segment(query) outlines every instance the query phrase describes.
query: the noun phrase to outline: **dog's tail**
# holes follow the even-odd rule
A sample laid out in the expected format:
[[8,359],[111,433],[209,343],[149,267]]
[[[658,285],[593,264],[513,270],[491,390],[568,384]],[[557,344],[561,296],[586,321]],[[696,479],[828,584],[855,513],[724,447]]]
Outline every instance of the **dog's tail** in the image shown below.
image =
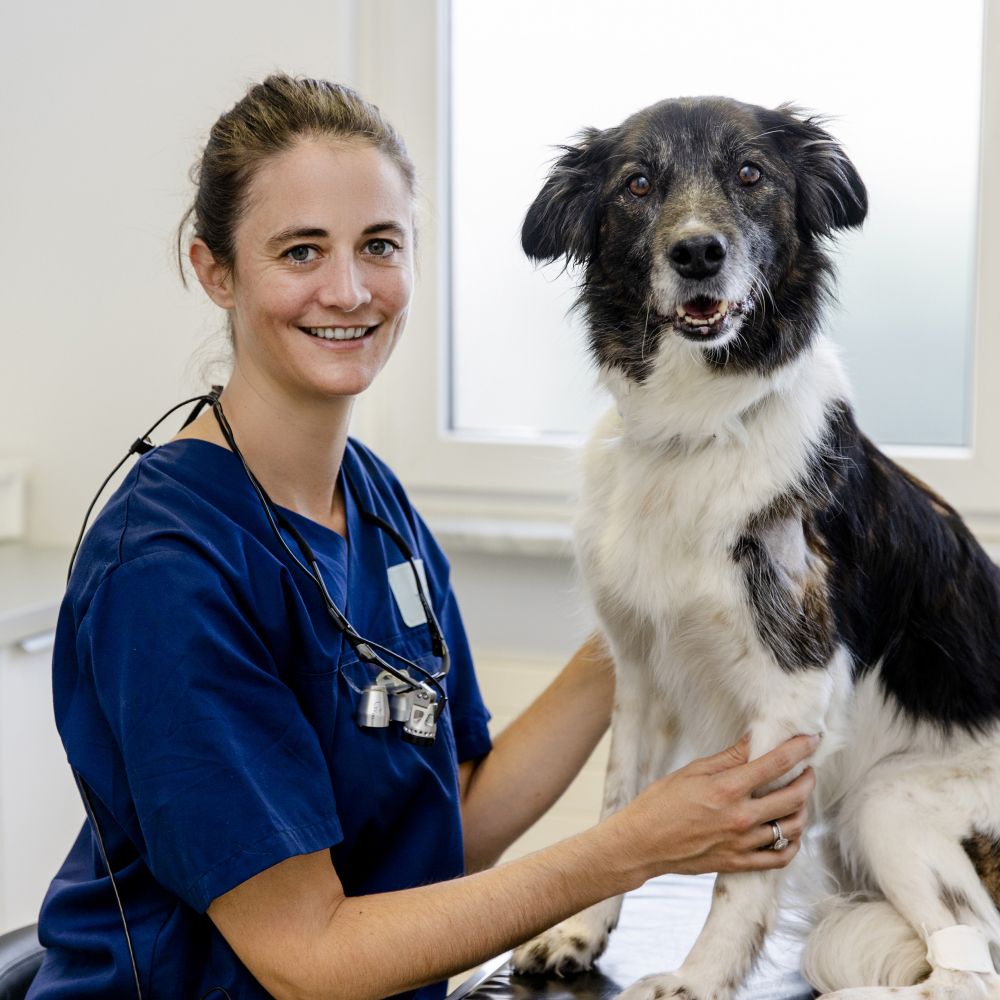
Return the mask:
[[885,899],[873,899],[855,894],[835,896],[821,904],[820,913],[802,955],[802,971],[807,981],[822,993],[858,986],[909,986],[921,981],[932,971],[926,957],[927,946],[908,922]]

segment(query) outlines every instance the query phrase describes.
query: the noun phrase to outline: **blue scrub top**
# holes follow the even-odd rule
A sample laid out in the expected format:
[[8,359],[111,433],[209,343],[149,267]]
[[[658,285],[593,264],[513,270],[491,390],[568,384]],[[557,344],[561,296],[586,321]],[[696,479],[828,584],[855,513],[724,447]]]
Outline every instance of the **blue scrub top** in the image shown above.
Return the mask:
[[[360,693],[374,678],[332,624],[315,586],[281,548],[235,454],[205,441],[186,439],[160,446],[140,459],[95,522],[83,543],[60,614],[54,653],[55,716],[70,761],[89,787],[128,920],[145,998],[149,1000],[221,1000],[223,986],[234,1000],[268,998],[204,913],[212,900],[283,859],[328,848],[347,895],[383,892],[449,879],[464,871],[456,765],[490,750],[487,721],[457,605],[450,588],[448,562],[389,470],[362,445],[349,440],[344,459],[347,538],[291,511],[282,511],[313,548],[334,601],[361,635],[437,671],[427,624],[406,625],[389,582],[388,568],[405,562],[390,536],[361,518],[358,505],[391,523],[423,563],[428,593],[452,653],[452,668],[446,682],[449,700],[432,747],[417,747],[401,740],[399,728],[361,729],[354,719]],[[111,885],[89,826],[85,824],[43,902],[38,933],[47,950],[29,1000],[135,997],[133,975]],[[405,994],[425,1000],[444,996],[444,983]]]

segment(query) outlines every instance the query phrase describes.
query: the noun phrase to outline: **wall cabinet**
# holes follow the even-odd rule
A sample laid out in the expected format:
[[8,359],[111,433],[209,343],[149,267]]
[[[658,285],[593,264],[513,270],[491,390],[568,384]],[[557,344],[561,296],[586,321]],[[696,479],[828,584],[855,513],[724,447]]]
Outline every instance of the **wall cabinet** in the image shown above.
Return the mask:
[[66,551],[10,544],[0,546],[0,933],[37,921],[39,908],[49,884],[69,850],[84,820],[83,807],[54,724],[51,689],[51,655],[54,624],[65,580]]
[[75,839],[84,818],[83,807],[54,724],[50,678],[51,636],[49,632],[0,649],[0,889],[0,932],[37,921],[39,907],[50,882]]

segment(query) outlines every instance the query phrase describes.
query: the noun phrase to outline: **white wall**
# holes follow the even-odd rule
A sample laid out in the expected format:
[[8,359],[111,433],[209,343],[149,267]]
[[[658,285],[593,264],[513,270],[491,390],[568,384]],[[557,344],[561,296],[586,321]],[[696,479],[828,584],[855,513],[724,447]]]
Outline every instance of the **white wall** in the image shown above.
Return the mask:
[[193,193],[187,174],[216,116],[239,99],[249,83],[277,69],[354,83],[355,0],[305,0],[278,6],[258,0],[149,4],[112,0],[94,4],[51,0],[43,4],[6,4],[0,38],[0,93],[4,94],[3,155],[0,159],[0,274],[4,304],[0,319],[0,458],[24,459],[29,470],[28,536],[38,542],[69,542],[75,535],[86,504],[106,472],[164,408],[200,387],[194,353],[222,325],[218,311],[205,305],[201,290],[182,288],[174,261],[174,233]]

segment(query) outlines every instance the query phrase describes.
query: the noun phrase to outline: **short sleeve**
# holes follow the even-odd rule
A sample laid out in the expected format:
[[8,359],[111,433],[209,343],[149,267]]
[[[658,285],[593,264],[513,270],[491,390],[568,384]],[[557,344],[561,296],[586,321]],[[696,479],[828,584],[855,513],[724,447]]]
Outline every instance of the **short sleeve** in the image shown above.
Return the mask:
[[329,847],[343,839],[329,772],[316,733],[303,714],[293,691],[283,682],[267,639],[260,632],[249,595],[196,553],[162,552],[138,558],[116,568],[98,588],[77,637],[80,663],[92,672],[100,704],[121,751],[129,790],[143,839],[139,849],[154,877],[197,910],[203,912],[214,898],[284,859]]

